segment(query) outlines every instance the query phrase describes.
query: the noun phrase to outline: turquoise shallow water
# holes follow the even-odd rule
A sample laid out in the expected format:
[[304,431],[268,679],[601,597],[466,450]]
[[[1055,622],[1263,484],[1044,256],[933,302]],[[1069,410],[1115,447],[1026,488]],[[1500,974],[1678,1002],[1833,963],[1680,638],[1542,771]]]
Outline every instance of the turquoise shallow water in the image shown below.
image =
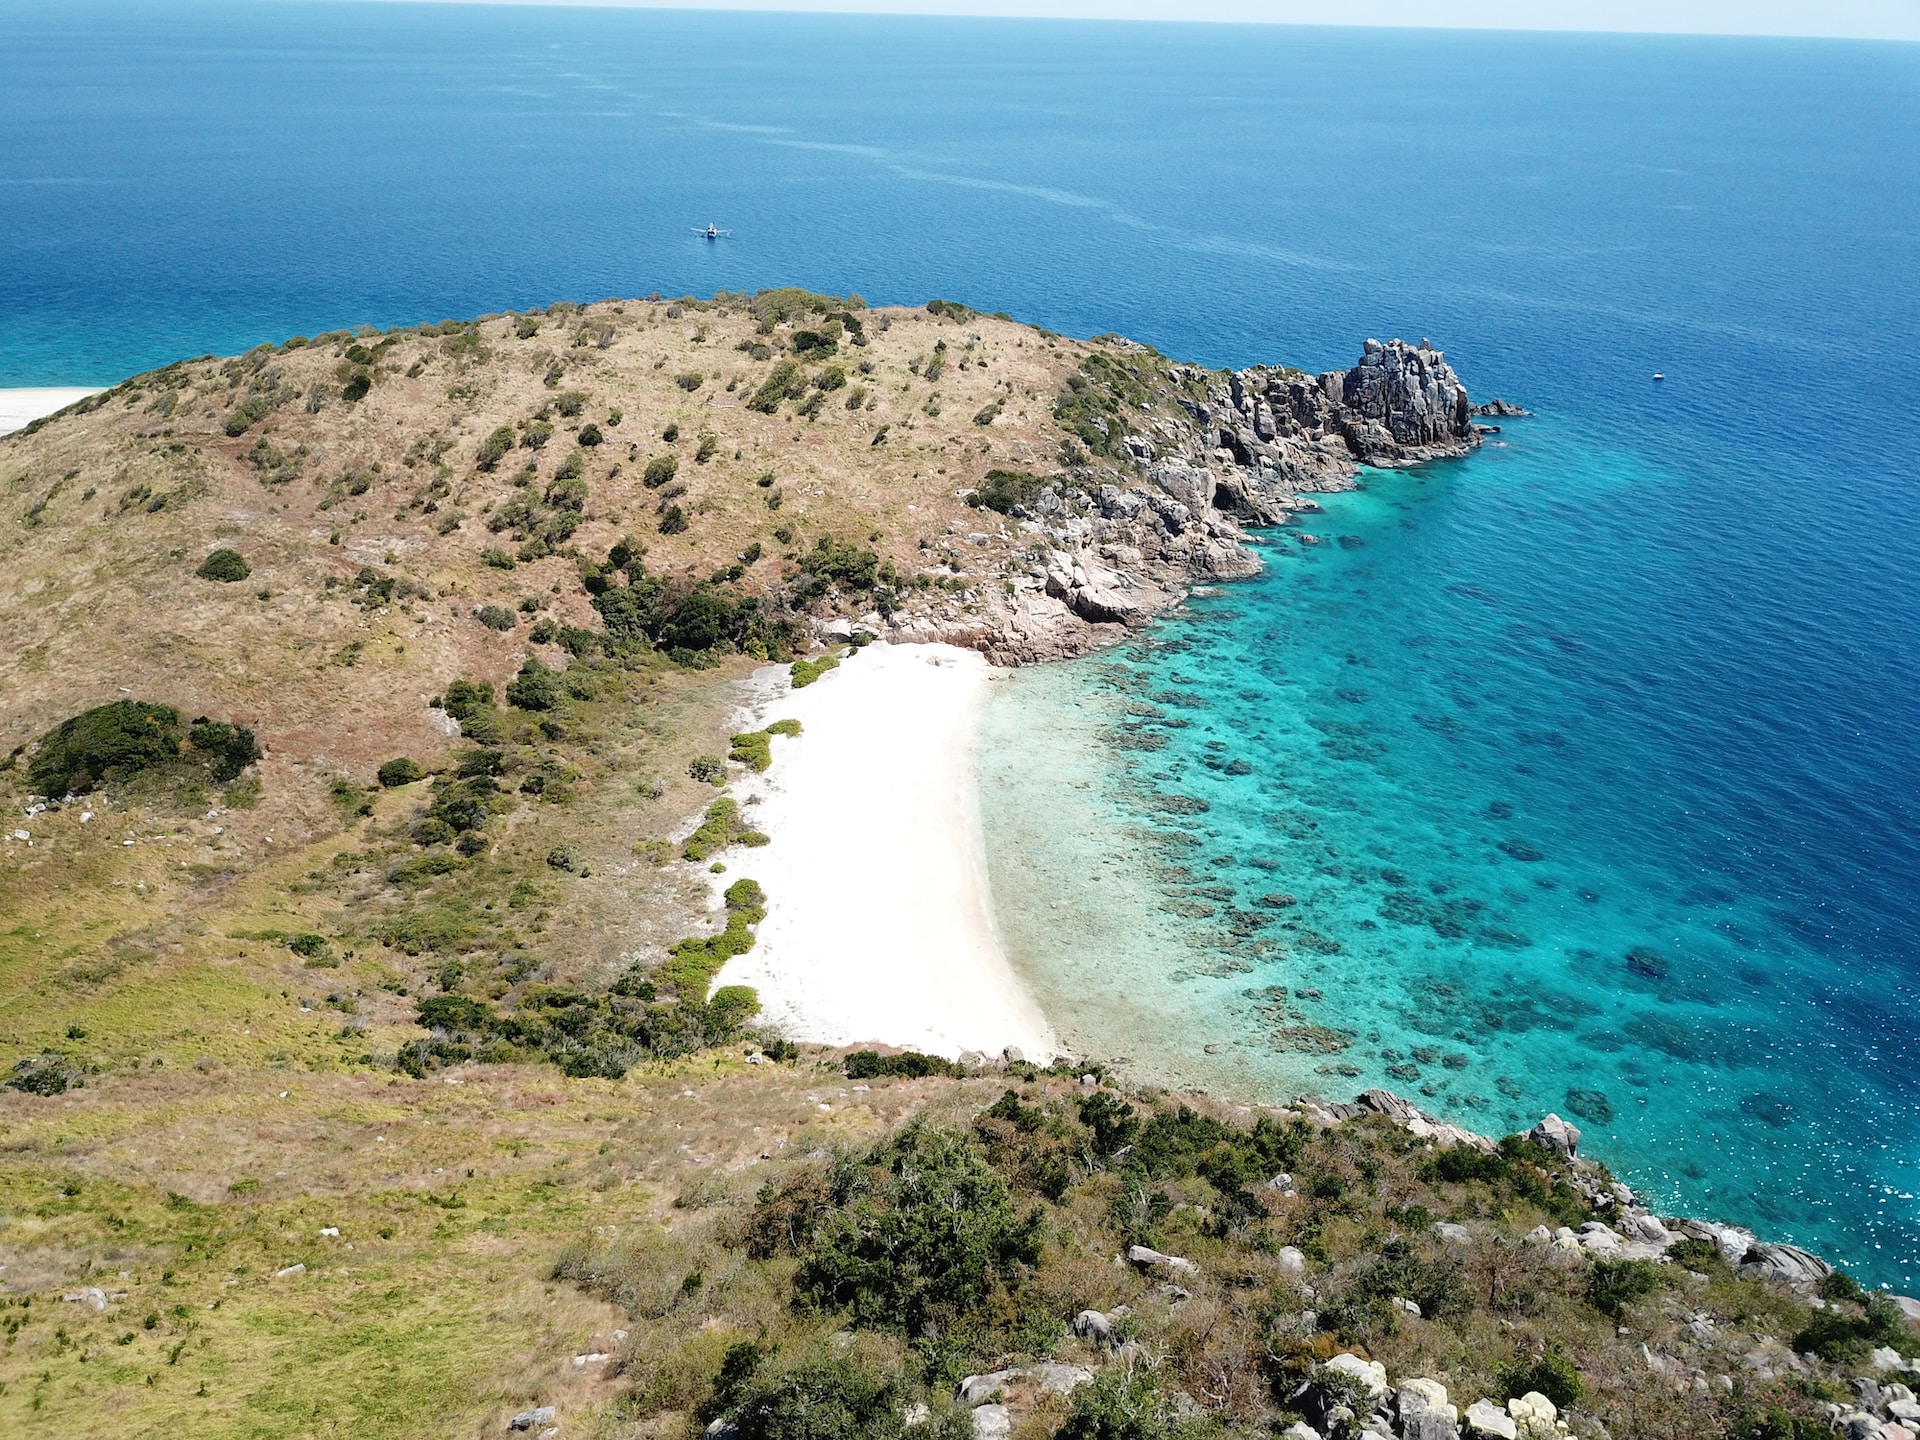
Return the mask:
[[[1434,338],[1480,396],[1503,395],[1541,412],[1465,463],[1375,479],[1304,526],[1325,544],[1271,535],[1266,576],[1198,601],[1118,655],[1017,676],[988,715],[987,811],[1005,925],[1048,1009],[1098,1053],[1131,1055],[1142,1070],[1255,1094],[1387,1082],[1484,1129],[1584,1107],[1593,1148],[1677,1206],[1749,1220],[1903,1286],[1916,1265],[1916,977],[1920,975],[1920,375],[1908,353],[1920,321],[1920,46],[479,6],[174,0],[0,0],[0,384],[108,383],[175,358],[363,323],[406,324],[567,299],[797,284],[913,304],[938,294],[1082,335],[1116,330],[1206,364],[1350,365],[1366,335]],[[716,245],[689,234],[710,218],[735,232]]]
[[1361,492],[1325,498],[1325,512],[1263,536],[1264,575],[1204,596],[1120,651],[1023,675],[999,691],[986,723],[986,821],[1003,924],[1020,962],[1080,1054],[1129,1057],[1140,1074],[1273,1098],[1386,1085],[1473,1129],[1506,1134],[1551,1109],[1578,1119],[1594,1151],[1676,1210],[1745,1222],[1903,1284],[1915,1225],[1916,1130],[1908,1040],[1920,1022],[1903,952],[1860,949],[1844,854],[1812,855],[1823,827],[1858,822],[1876,800],[1833,782],[1836,761],[1807,714],[1770,713],[1769,676],[1741,664],[1740,650],[1777,644],[1795,623],[1776,611],[1702,634],[1705,574],[1686,532],[1699,483],[1548,418],[1509,424],[1502,443],[1458,464],[1367,475]]

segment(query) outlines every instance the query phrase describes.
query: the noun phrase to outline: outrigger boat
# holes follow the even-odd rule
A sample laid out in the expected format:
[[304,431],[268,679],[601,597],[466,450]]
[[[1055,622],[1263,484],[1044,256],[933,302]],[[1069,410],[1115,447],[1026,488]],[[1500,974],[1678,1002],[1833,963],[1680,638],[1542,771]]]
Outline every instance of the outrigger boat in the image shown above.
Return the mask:
[[693,227],[693,233],[710,241],[730,237],[731,231],[727,229],[721,229],[711,222],[705,228]]

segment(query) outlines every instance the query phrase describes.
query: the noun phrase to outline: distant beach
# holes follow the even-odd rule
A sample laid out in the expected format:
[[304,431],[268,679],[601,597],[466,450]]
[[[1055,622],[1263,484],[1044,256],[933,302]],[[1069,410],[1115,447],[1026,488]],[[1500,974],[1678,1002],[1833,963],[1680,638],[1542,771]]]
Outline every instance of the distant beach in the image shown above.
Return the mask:
[[29,388],[0,389],[0,436],[23,428],[34,420],[54,413],[92,394],[97,393],[96,389],[81,387],[39,387]]
[[730,850],[728,871],[715,877],[715,894],[741,875],[758,880],[771,901],[754,949],[725,966],[718,983],[755,986],[767,1020],[796,1039],[840,1045],[872,1041],[954,1056],[970,1051],[998,1054],[1008,1045],[1045,1062],[1060,1048],[1054,1033],[1006,960],[995,925],[979,822],[974,760],[978,714],[994,672],[980,654],[946,645],[874,645],[857,652],[806,689],[792,691],[784,666],[757,671],[740,724],[750,729],[786,717],[802,722],[800,738],[775,737],[771,770],[734,783],[733,792],[772,842],[764,848]]

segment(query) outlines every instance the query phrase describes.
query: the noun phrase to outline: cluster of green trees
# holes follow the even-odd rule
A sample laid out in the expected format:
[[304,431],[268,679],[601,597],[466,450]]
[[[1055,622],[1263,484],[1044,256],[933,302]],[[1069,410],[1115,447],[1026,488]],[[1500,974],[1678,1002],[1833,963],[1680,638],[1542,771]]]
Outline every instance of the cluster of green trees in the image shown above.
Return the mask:
[[184,725],[179,712],[171,706],[133,700],[118,700],[71,717],[40,737],[28,762],[29,779],[37,792],[50,795],[86,793],[103,784],[123,782],[159,768],[177,772],[184,778],[201,776],[223,785],[235,780],[264,754],[250,727],[201,716]]

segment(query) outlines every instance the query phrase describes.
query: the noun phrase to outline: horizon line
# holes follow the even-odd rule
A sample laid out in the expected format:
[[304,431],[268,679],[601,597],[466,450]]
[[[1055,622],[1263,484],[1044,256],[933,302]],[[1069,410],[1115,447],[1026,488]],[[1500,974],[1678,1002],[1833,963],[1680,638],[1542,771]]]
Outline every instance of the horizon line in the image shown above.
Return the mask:
[[1557,19],[1542,18],[1542,5],[1524,0],[1375,0],[1364,15],[1328,15],[1326,5],[1308,0],[1178,0],[1179,13],[1170,13],[1177,0],[922,0],[675,0],[360,0],[332,0],[344,4],[420,4],[535,9],[613,9],[742,13],[847,15],[912,18],[980,18],[1131,23],[1205,24],[1327,29],[1410,30],[1445,32],[1774,39],[1818,39],[1920,44],[1920,4],[1910,0],[1831,0],[1823,5],[1800,0],[1761,0],[1727,5],[1724,0],[1571,0]]

